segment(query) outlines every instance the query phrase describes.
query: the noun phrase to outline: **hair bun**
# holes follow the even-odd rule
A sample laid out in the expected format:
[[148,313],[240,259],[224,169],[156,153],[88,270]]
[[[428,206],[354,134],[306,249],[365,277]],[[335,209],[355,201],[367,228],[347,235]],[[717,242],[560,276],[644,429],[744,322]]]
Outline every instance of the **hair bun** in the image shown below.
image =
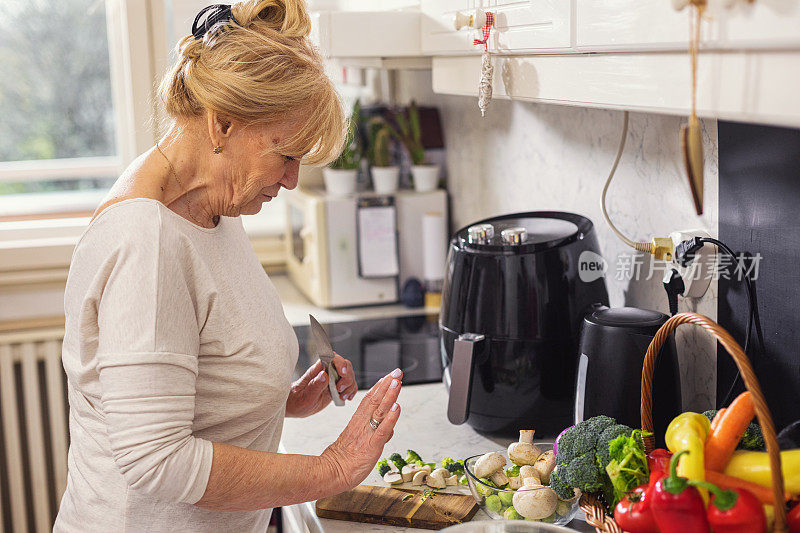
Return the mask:
[[246,27],[265,24],[269,28],[288,37],[298,37],[303,38],[309,36],[311,29],[311,21],[304,0],[245,0],[232,5],[232,13],[241,26]]
[[179,56],[189,61],[193,61],[199,59],[203,45],[202,41],[197,39],[192,35],[187,35],[177,45],[177,49]]

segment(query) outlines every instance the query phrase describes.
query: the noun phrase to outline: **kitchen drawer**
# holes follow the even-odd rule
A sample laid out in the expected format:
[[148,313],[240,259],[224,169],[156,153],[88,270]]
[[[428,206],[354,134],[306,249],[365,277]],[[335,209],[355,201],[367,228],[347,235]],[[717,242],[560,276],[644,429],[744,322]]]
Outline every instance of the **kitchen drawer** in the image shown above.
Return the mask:
[[485,10],[495,12],[495,28],[490,39],[490,50],[497,52],[519,52],[549,49],[567,48],[571,46],[571,3],[564,0],[492,0]]
[[471,43],[477,33],[468,27],[457,31],[454,26],[454,20],[457,12],[467,13],[475,7],[477,0],[422,0],[421,5],[422,18],[421,25],[421,46],[424,54],[479,53],[479,48]]
[[771,47],[790,48],[796,49],[800,48],[800,2],[793,0],[756,0],[754,4],[738,6],[721,14],[722,40],[725,47],[767,48]]
[[[576,46],[582,49],[628,49],[635,50],[688,48],[689,40],[689,8],[679,12],[673,9],[669,0],[576,0]],[[706,20],[703,24],[701,38],[705,44],[718,41],[719,23]]]

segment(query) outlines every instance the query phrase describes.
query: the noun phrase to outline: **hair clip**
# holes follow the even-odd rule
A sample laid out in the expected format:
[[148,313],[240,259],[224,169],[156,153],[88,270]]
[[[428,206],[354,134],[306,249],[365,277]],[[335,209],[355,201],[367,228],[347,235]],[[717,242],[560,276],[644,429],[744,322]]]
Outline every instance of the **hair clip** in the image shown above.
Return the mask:
[[[239,24],[232,13],[231,5],[227,4],[214,4],[206,7],[201,10],[195,18],[192,27],[192,34],[197,40],[202,40],[205,34],[217,24],[230,21],[231,20],[237,24]],[[201,24],[200,21],[206,14],[205,19]]]

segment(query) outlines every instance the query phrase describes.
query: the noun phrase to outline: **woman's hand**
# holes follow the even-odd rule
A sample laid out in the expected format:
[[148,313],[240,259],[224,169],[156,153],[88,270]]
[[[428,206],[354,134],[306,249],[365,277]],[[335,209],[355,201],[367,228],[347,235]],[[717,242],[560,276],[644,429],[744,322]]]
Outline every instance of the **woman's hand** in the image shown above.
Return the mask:
[[[321,361],[317,362],[309,368],[302,377],[292,384],[286,406],[286,416],[293,417],[305,417],[317,413],[331,402],[331,397],[328,385],[328,376],[325,368]],[[333,364],[340,377],[337,383],[337,389],[342,400],[351,400],[356,393],[357,389],[352,363],[337,354],[334,354]]]
[[[328,464],[343,491],[353,488],[366,478],[381,456],[384,446],[393,435],[394,427],[400,414],[400,408],[396,401],[400,391],[402,374],[401,369],[396,369],[373,386],[363,399],[347,426],[335,442],[322,453],[322,457]],[[374,430],[370,423],[371,418],[380,424]]]

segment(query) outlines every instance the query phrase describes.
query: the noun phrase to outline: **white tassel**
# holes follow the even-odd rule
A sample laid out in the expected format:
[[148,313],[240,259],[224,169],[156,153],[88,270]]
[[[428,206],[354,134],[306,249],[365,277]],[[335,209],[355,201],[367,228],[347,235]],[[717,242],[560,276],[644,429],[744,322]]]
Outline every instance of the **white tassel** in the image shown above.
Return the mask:
[[485,50],[482,55],[481,76],[478,95],[478,105],[481,112],[481,116],[485,117],[486,110],[492,98],[492,82],[494,71],[494,69],[491,56],[489,52]]

